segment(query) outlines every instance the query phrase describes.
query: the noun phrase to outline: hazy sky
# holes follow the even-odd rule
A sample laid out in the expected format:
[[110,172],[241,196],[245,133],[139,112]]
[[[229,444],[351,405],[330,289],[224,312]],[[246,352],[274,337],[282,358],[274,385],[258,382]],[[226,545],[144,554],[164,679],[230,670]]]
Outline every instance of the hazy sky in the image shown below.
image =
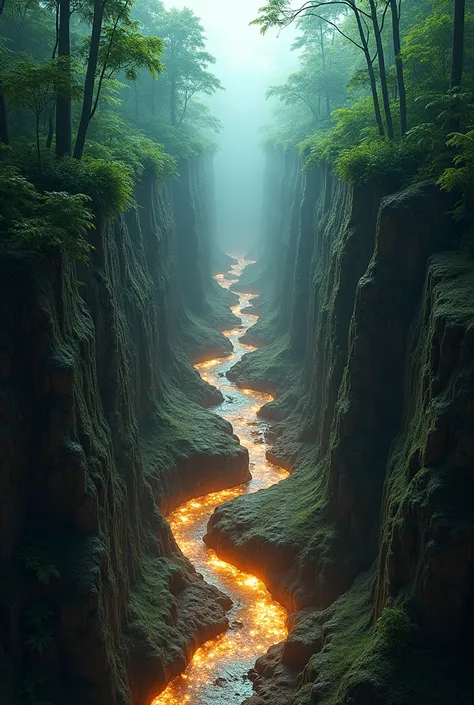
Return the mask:
[[263,0],[164,0],[167,7],[189,7],[200,17],[207,37],[208,50],[218,59],[213,70],[226,88],[212,99],[213,111],[223,124],[223,129],[218,139],[220,150],[215,159],[218,240],[226,251],[243,254],[257,239],[260,231],[261,193],[264,158],[259,146],[261,138],[257,130],[268,121],[269,106],[265,99],[265,92],[268,86],[281,81],[292,71],[297,58],[290,51],[293,34],[290,28],[279,34],[275,31],[261,37],[258,27],[248,25],[258,14],[258,8],[265,4]]

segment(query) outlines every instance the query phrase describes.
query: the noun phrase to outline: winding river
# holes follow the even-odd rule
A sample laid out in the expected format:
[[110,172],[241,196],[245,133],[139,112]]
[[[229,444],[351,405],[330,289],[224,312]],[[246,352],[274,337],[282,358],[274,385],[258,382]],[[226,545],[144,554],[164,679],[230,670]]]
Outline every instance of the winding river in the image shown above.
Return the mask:
[[[271,399],[269,395],[238,388],[226,378],[226,373],[246,352],[255,349],[239,342],[239,338],[258,318],[242,312],[249,304],[252,294],[241,294],[239,304],[231,310],[242,319],[242,327],[225,332],[234,345],[233,354],[226,358],[212,360],[196,365],[202,377],[222,391],[225,400],[213,410],[232,423],[235,432],[249,451],[252,480],[246,484],[232,489],[218,492],[187,502],[175,510],[168,518],[173,533],[181,549],[207,581],[229,595],[234,604],[228,615],[231,629],[198,649],[184,673],[173,680],[152,705],[181,705],[186,702],[195,705],[238,705],[253,693],[252,684],[247,675],[258,657],[286,636],[286,610],[274,601],[260,580],[219,559],[213,551],[202,540],[209,517],[217,506],[241,494],[254,492],[278,482],[287,476],[287,472],[269,463],[265,457],[266,447],[264,436],[267,424],[255,414],[260,407]],[[227,277],[217,275],[218,282],[227,289],[238,279],[247,262],[240,260]]]

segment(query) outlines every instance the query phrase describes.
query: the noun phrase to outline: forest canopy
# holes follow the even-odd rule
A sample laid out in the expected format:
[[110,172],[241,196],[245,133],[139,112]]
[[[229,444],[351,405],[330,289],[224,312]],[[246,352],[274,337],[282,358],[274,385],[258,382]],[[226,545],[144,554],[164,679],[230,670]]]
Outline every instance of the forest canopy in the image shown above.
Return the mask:
[[[160,1],[144,0],[0,0],[0,157],[3,193],[17,193],[19,202],[28,192],[27,218],[35,217],[38,247],[47,247],[50,228],[48,211],[58,199],[58,192],[63,194],[64,226],[81,208],[77,235],[82,239],[93,214],[111,215],[130,206],[132,201],[133,181],[146,171],[159,176],[175,174],[179,160],[214,150],[212,134],[219,130],[219,123],[212,115],[203,97],[223,88],[211,69],[216,59],[207,51],[204,30],[198,17],[190,10],[166,9]],[[16,208],[17,218],[13,227],[8,216],[1,216],[0,224],[3,245],[24,230],[18,218],[21,209]],[[62,235],[57,230],[48,244],[57,245]],[[81,246],[75,253],[86,257],[88,247]],[[32,234],[28,242],[35,243]]]
[[381,178],[392,178],[395,185],[411,179],[437,178],[445,189],[460,185],[466,192],[474,175],[468,165],[472,160],[472,123],[474,64],[474,4],[471,0],[360,0],[291,2],[287,0],[270,0],[260,11],[254,22],[264,35],[273,26],[281,30],[291,24],[295,25],[298,35],[292,49],[299,52],[299,68],[280,85],[270,87],[266,96],[275,102],[275,118],[268,130],[266,144],[290,149],[299,148],[309,167],[324,162],[331,164],[337,175],[354,183],[361,183]]
[[[3,179],[23,177],[38,193],[38,205],[45,194],[84,195],[82,216],[87,220],[91,213],[110,216],[132,204],[133,183],[146,172],[159,176],[176,174],[179,161],[215,150],[214,136],[221,126],[205,100],[223,88],[213,69],[216,60],[207,49],[204,28],[192,9],[167,8],[157,0],[0,0],[0,159],[5,168]],[[266,146],[300,151],[307,169],[326,162],[339,177],[355,184],[383,178],[395,188],[413,180],[436,179],[444,189],[459,193],[458,216],[472,210],[473,156],[474,0],[268,0],[253,21],[264,35],[272,28],[282,31],[291,24],[297,32],[293,47],[299,65],[281,84],[269,86],[267,96],[274,106],[274,119],[267,131]],[[11,229],[5,217],[0,222],[4,243]]]

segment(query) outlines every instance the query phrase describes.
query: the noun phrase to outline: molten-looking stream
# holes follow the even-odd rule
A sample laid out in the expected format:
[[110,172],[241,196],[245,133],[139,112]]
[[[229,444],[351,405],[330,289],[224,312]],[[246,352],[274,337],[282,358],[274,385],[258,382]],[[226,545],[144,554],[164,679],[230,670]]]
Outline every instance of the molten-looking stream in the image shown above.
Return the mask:
[[[260,407],[271,399],[270,395],[239,389],[226,378],[225,374],[244,353],[254,349],[239,342],[238,338],[257,320],[256,316],[240,312],[248,306],[252,294],[242,294],[238,305],[232,311],[242,319],[242,327],[225,333],[234,344],[234,352],[230,357],[208,361],[196,366],[203,378],[220,389],[225,399],[215,411],[233,424],[235,432],[249,451],[252,480],[248,483],[233,489],[218,492],[187,502],[167,517],[179,547],[209,583],[213,584],[230,596],[234,605],[228,615],[231,627],[228,631],[198,649],[184,674],[174,679],[160,696],[154,700],[153,705],[181,705],[186,702],[195,705],[237,705],[252,694],[252,684],[246,675],[257,657],[286,636],[286,610],[274,601],[260,580],[217,558],[213,550],[207,547],[202,540],[208,520],[215,507],[239,495],[270,486],[287,476],[287,472],[266,461],[264,434],[267,424],[255,415]],[[227,288],[237,279],[246,263],[241,261],[232,268],[229,278],[217,275],[218,282]]]

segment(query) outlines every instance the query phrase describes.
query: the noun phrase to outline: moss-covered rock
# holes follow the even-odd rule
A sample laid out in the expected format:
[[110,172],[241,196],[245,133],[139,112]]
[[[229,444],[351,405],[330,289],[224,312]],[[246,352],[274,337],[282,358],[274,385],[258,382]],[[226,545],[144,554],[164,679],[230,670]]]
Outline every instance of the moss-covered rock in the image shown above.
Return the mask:
[[[294,195],[302,196],[300,216],[293,218],[278,268],[273,274],[258,263],[261,317],[254,329],[262,348],[245,356],[228,374],[238,384],[272,392],[277,398],[259,412],[279,421],[270,434],[276,443],[268,457],[293,472],[288,479],[266,490],[238,498],[218,508],[209,522],[206,540],[222,556],[263,578],[276,598],[292,610],[303,610],[288,640],[257,663],[256,693],[248,704],[402,705],[410,702],[467,703],[473,692],[467,676],[470,660],[467,636],[473,620],[471,468],[472,354],[472,295],[474,264],[459,254],[432,254],[454,246],[459,232],[449,216],[450,203],[434,185],[426,184],[383,198],[385,186],[350,189],[326,172],[291,182]],[[285,286],[286,304],[274,296],[277,281],[287,284],[289,264],[294,278]],[[291,173],[287,161],[283,179],[290,184]],[[275,241],[281,246],[281,230],[275,229]]]
[[[146,704],[184,665],[198,645],[226,628],[227,599],[198,576],[179,550],[158,506],[165,509],[192,495],[248,480],[248,452],[237,443],[228,424],[202,408],[222,399],[217,390],[204,383],[188,362],[206,352],[229,353],[228,341],[214,326],[234,319],[227,308],[228,295],[217,296],[207,256],[205,169],[191,164],[178,187],[144,180],[136,192],[138,208],[113,220],[99,222],[93,234],[94,251],[88,266],[75,264],[65,258],[11,253],[0,258],[0,309],[2,313],[0,352],[1,537],[0,542],[0,660],[2,689],[31,702],[43,701],[87,705]],[[191,235],[198,255],[192,275],[183,286],[182,246]],[[200,291],[199,310],[189,311],[190,282]],[[172,190],[183,188],[179,205],[173,201]],[[192,234],[185,229],[192,217]]]

